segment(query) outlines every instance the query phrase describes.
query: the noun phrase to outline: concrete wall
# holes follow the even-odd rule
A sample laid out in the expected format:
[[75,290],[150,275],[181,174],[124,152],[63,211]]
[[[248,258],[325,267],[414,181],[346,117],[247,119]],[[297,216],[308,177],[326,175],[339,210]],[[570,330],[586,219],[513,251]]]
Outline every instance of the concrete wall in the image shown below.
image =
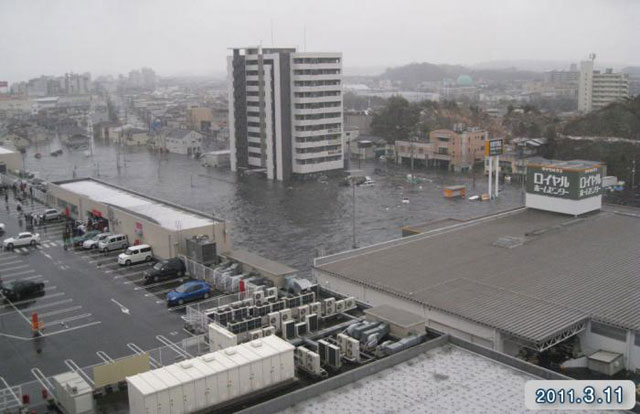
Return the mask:
[[627,330],[626,335],[626,339],[622,341],[591,332],[591,327],[589,323],[586,329],[578,334],[583,353],[587,356],[597,351],[602,350],[624,354],[624,364],[626,369],[631,370],[635,370],[640,369],[640,346],[635,345],[635,332]]

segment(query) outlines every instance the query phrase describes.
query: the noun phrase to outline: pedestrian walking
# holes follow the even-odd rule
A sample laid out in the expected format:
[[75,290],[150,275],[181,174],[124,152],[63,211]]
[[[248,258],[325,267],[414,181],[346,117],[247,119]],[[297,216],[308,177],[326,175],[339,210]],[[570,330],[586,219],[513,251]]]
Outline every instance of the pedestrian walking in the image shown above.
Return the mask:
[[33,201],[33,189],[32,185],[29,189],[30,196]]
[[9,192],[5,191],[5,202],[8,206],[8,200],[9,198],[8,193]]

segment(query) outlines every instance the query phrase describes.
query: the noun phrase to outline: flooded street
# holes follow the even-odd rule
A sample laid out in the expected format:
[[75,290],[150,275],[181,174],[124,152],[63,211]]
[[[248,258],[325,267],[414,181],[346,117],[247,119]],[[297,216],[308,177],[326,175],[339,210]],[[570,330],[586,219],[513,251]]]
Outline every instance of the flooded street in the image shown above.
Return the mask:
[[[270,181],[261,176],[238,177],[226,169],[208,169],[200,166],[199,161],[180,155],[169,154],[162,158],[144,148],[130,150],[124,161],[121,155],[118,169],[116,148],[96,145],[93,158],[85,156],[82,151],[70,152],[66,150],[59,158],[45,155],[40,159],[35,159],[33,148],[28,151],[25,161],[25,169],[40,172],[40,177],[48,181],[71,179],[75,168],[76,177],[93,177],[221,217],[231,223],[233,244],[297,268],[306,274],[309,270],[314,256],[338,252],[352,247],[352,188],[339,186],[339,179],[331,179],[328,183],[316,182],[294,182],[286,184]],[[466,200],[447,200],[442,195],[441,185],[466,184],[469,195],[486,192],[486,177],[477,176],[476,189],[472,189],[472,178],[463,175],[431,171],[417,171],[432,180],[412,187],[405,179],[408,169],[389,164],[387,171],[384,164],[372,161],[361,165],[362,175],[370,175],[377,183],[372,187],[356,187],[356,239],[359,247],[399,237],[402,226],[444,217],[473,217],[518,206],[523,201],[519,186],[502,186],[499,200],[488,202],[473,202]],[[373,174],[376,167],[387,172],[383,175]],[[409,204],[402,203],[403,196],[410,200]]]

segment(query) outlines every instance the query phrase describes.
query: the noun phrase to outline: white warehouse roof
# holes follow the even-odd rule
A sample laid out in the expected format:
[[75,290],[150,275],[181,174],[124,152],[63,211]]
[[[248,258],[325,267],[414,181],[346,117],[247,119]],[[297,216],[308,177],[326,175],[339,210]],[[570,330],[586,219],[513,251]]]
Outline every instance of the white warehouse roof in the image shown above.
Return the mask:
[[182,230],[210,225],[214,223],[212,219],[192,213],[174,206],[141,196],[116,187],[93,180],[89,179],[57,184],[62,188],[77,194],[85,196],[95,201],[131,212],[149,219],[167,229],[174,230]]

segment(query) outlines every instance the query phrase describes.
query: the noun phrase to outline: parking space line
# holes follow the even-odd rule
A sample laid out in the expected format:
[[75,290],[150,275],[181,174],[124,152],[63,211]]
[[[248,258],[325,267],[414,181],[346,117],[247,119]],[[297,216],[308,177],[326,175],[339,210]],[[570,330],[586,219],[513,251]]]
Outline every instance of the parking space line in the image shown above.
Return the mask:
[[84,314],[53,321],[43,321],[45,328],[47,324],[53,325],[60,324],[65,324],[65,323],[89,317],[93,316],[92,315],[91,313],[88,313]]
[[120,273],[112,278],[115,280],[123,278],[131,277],[132,276],[141,274],[145,272],[145,270],[141,270],[143,271],[137,271],[129,273]]
[[18,303],[14,303],[10,301],[1,293],[0,292],[0,297],[2,297],[7,303],[8,301],[9,306],[15,310],[27,323],[27,324],[31,324],[31,322],[28,317],[24,315],[20,309],[16,307],[16,304]]
[[30,269],[26,270],[17,272],[9,273],[4,273],[4,269],[3,272],[3,276],[5,277],[9,277],[21,275],[35,272],[35,269]]
[[21,265],[8,268],[4,269],[3,270],[3,271],[7,271],[19,269],[24,268],[29,266],[26,263],[25,265]]
[[[134,290],[136,290],[147,289],[165,285],[177,282],[182,283],[183,281],[182,277],[177,279],[171,279],[163,282],[159,282],[147,285],[134,288]],[[142,281],[145,279],[139,279]]]
[[6,257],[0,258],[0,265],[2,265],[7,264],[4,262],[14,260],[16,259],[14,255],[7,255]]
[[148,297],[162,295],[171,291],[175,289],[174,288],[170,288],[168,289],[164,289],[157,291],[147,293],[143,296]]
[[[40,297],[38,299],[42,300],[43,299],[47,299],[65,295],[65,293],[63,292],[59,292],[53,294]],[[14,305],[19,305],[27,303],[32,300],[34,300],[34,298],[29,298],[31,299],[26,299],[21,301],[13,302]],[[5,305],[1,305],[4,307],[0,308],[1,309],[6,309],[11,306]]]
[[73,327],[52,332],[41,335],[41,337],[45,337],[50,336],[61,334],[72,331],[96,325],[101,324],[101,321],[95,321],[86,324],[80,325]]
[[[27,309],[30,311],[33,311],[47,308],[60,305],[62,304],[69,303],[73,301],[73,299],[64,299],[66,300],[62,300],[46,304],[41,305]],[[9,312],[0,313],[0,317],[14,313],[11,311]]]
[[20,263],[23,261],[20,259],[18,259],[14,256],[12,261],[4,262],[0,263],[0,266],[3,266],[15,263]]
[[56,315],[63,313],[71,312],[82,308],[82,306],[78,305],[79,306],[75,306],[68,308],[52,311],[45,313],[39,314],[39,317],[43,318]]
[[14,278],[4,279],[4,282],[14,281],[18,280],[22,281],[38,279],[44,277],[41,275],[32,275],[34,276],[24,277],[20,277]]

